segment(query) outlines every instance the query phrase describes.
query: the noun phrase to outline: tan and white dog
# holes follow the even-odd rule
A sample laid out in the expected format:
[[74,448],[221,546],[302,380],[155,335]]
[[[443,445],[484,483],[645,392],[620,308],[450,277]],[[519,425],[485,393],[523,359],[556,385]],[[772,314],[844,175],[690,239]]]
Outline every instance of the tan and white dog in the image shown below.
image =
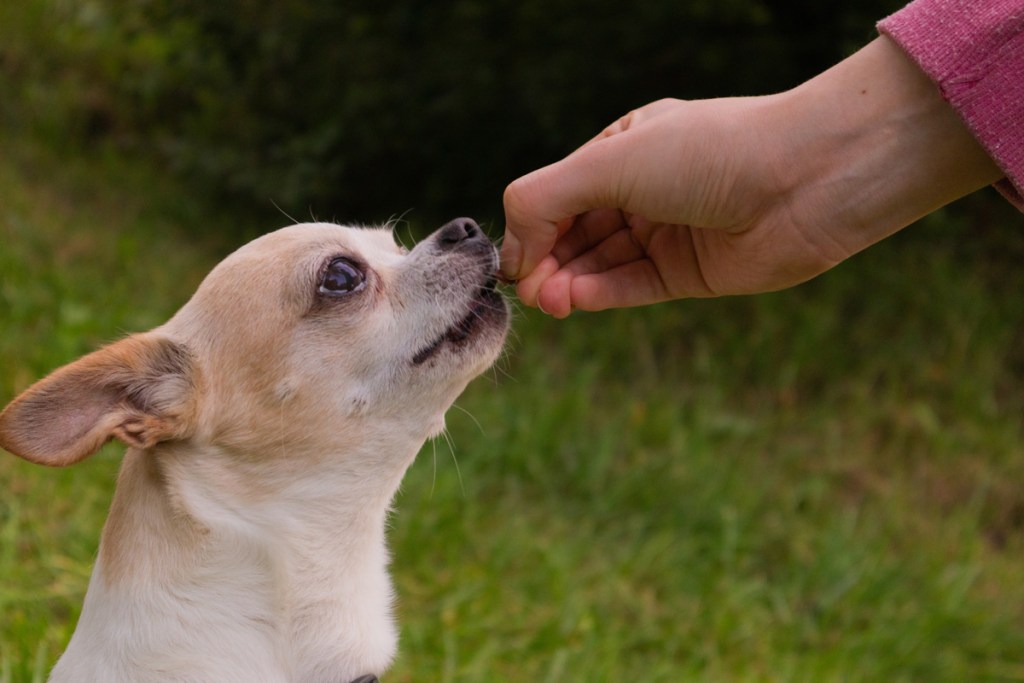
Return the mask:
[[50,680],[64,682],[346,683],[383,673],[397,650],[384,528],[389,507],[405,471],[426,439],[442,431],[445,412],[470,380],[496,360],[507,332],[507,304],[495,288],[497,251],[473,221],[459,218],[408,251],[396,245],[390,231],[305,223],[270,233],[238,249],[211,272],[188,303],[167,324],[110,345],[52,373],[16,398],[0,415],[0,446],[33,462],[62,467],[84,459],[113,437],[128,445],[79,623]]

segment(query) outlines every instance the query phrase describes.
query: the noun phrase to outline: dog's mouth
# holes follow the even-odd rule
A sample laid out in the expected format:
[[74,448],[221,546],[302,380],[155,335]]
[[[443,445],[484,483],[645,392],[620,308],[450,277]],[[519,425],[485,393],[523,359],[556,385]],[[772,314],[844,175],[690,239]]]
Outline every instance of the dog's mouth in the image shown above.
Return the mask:
[[497,290],[497,276],[492,273],[476,292],[470,303],[468,312],[465,316],[447,329],[433,341],[415,354],[411,362],[415,365],[420,365],[435,355],[445,346],[458,347],[463,345],[481,328],[504,317],[506,311],[503,297]]

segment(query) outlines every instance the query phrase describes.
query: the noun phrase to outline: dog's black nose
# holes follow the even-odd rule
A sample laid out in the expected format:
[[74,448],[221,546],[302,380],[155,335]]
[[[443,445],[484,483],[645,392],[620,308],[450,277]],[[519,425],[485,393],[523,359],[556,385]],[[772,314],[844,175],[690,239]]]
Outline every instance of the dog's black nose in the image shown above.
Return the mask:
[[482,237],[483,233],[479,226],[473,219],[464,217],[455,219],[446,224],[439,229],[437,236],[437,241],[443,248],[448,249],[453,248],[462,242],[468,240]]

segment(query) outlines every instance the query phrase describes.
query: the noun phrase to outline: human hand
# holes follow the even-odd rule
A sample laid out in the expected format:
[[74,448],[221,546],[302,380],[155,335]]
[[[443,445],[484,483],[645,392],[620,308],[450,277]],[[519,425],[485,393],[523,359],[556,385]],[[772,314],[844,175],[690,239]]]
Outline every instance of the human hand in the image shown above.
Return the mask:
[[921,71],[888,39],[880,38],[850,58],[793,91],[774,96],[685,102],[665,99],[632,112],[565,159],[514,181],[504,193],[507,225],[502,257],[504,274],[518,280],[519,298],[559,318],[576,308],[590,310],[652,303],[676,298],[759,292],[783,288],[807,280],[932,210],[1001,176],[998,170]]
[[[763,134],[764,120],[772,117],[770,97],[689,102],[664,99],[630,113],[566,159],[515,181],[506,192],[507,232],[503,256],[508,267],[510,242],[520,238],[524,251],[518,292],[523,301],[562,318],[574,307],[588,310],[645,304],[675,298],[756,291],[790,285],[823,270],[841,256],[823,253],[829,245],[789,245],[777,226],[767,225],[763,214],[772,206],[773,155],[768,148],[773,142]],[[783,249],[797,250],[786,258],[765,258]]]

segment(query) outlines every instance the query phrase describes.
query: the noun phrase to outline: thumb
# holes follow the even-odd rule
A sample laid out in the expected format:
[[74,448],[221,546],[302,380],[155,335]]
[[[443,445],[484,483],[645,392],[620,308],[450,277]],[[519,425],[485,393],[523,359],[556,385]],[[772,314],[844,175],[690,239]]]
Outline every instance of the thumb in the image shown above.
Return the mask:
[[612,188],[618,185],[610,176],[609,169],[616,167],[615,152],[619,145],[613,144],[613,137],[586,145],[562,160],[528,174],[512,182],[505,190],[504,199],[506,226],[501,256],[502,272],[511,279],[520,279],[530,274],[544,257],[550,253],[558,238],[570,228],[576,216],[591,210],[602,208],[618,208]]

